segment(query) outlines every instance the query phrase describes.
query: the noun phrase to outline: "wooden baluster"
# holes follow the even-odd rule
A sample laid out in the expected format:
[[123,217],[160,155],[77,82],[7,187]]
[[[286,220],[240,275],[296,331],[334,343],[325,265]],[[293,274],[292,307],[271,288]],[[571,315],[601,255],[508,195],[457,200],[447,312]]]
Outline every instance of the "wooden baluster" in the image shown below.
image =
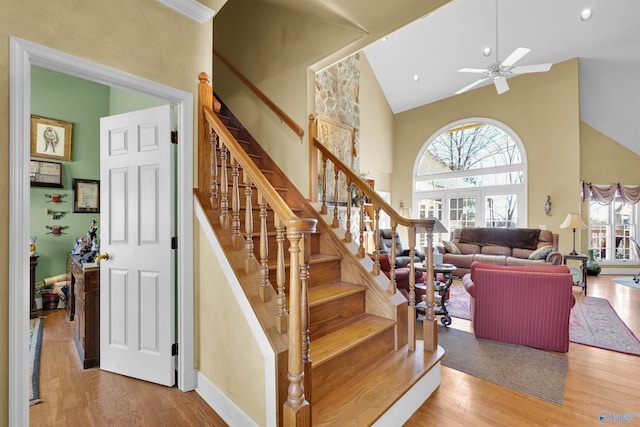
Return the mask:
[[352,192],[351,191],[353,183],[349,179],[347,182],[347,198],[346,221],[346,229],[345,233],[344,240],[348,243],[352,241],[351,225],[351,211],[352,203],[351,196]]
[[323,166],[322,169],[322,177],[321,175],[322,183],[322,204],[320,214],[327,214],[328,210],[327,209],[327,203],[326,205],[327,199],[326,195],[327,193],[327,173],[326,175],[327,167],[327,159],[323,152],[322,159]]
[[411,226],[408,229],[408,237],[410,250],[409,253],[410,261],[409,284],[409,296],[410,296],[408,308],[408,318],[413,320],[409,322],[408,333],[408,344],[409,350],[414,351],[416,343],[416,331],[415,327],[416,311],[415,275],[414,257],[415,253],[415,227]]
[[312,363],[309,352],[310,346],[310,336],[309,332],[310,318],[310,314],[308,294],[309,272],[310,253],[311,249],[310,242],[310,234],[303,234],[302,245],[302,251],[300,255],[301,308],[302,355],[304,378],[304,387],[306,399],[311,403],[312,377]]
[[239,165],[236,160],[236,159],[231,158],[232,170],[232,240],[234,249],[240,249],[241,245],[241,238],[240,205],[239,176]]
[[365,245],[364,239],[365,239],[364,233],[365,229],[365,224],[364,219],[365,215],[364,204],[364,189],[360,193],[360,218],[359,233],[360,243],[358,251],[358,255],[360,258],[364,258],[366,254]]
[[395,250],[397,242],[396,234],[397,228],[397,223],[394,221],[392,221],[391,230],[392,236],[392,240],[390,258],[390,264],[391,268],[390,273],[390,279],[388,292],[392,295],[396,293],[396,250]]
[[290,222],[287,229],[287,237],[289,241],[290,263],[290,270],[289,293],[290,297],[288,363],[288,376],[289,381],[288,396],[283,408],[283,425],[288,426],[311,426],[311,412],[309,402],[305,399],[303,360],[302,358],[301,301],[300,262],[300,240],[303,234]]
[[335,164],[334,166],[335,170],[334,171],[335,178],[334,179],[334,214],[332,226],[334,228],[338,228],[339,226],[338,214],[339,196],[339,169],[335,168]]
[[278,311],[276,317],[276,327],[279,333],[283,334],[288,331],[288,313],[286,309],[285,278],[285,259],[284,242],[285,238],[284,233],[284,227],[279,218],[275,218],[276,239],[277,247],[277,265],[276,270],[277,292],[277,303]]
[[267,203],[260,192],[258,192],[258,202],[260,210],[259,212],[260,220],[260,283],[259,294],[262,301],[266,302],[270,301],[271,289],[270,291],[268,260],[268,241],[267,212]]
[[375,215],[374,226],[375,246],[374,250],[375,256],[375,260],[373,268],[373,273],[376,275],[380,274],[379,252],[380,246],[380,242],[381,236],[380,238],[379,217],[380,207],[374,205],[374,217]]
[[253,226],[252,183],[250,176],[245,169],[243,172],[243,179],[245,187],[245,250],[246,254],[245,263],[245,269],[248,274],[252,273],[253,257],[254,259]]
[[218,209],[220,204],[218,192],[218,170],[217,149],[218,145],[219,137],[213,128],[210,129],[211,145],[211,152],[210,173],[211,179],[210,206],[214,209]]
[[433,228],[427,228],[427,247],[425,263],[427,267],[426,288],[425,302],[426,306],[426,314],[423,324],[424,352],[432,352],[437,350],[437,324],[435,314],[434,274],[433,263],[433,253],[432,249],[433,245]]
[[221,151],[220,159],[221,163],[220,170],[221,171],[220,184],[221,195],[220,200],[220,209],[221,207],[220,220],[221,224],[224,229],[228,229],[229,225],[228,202],[228,182],[227,167],[228,151],[227,147],[223,144]]

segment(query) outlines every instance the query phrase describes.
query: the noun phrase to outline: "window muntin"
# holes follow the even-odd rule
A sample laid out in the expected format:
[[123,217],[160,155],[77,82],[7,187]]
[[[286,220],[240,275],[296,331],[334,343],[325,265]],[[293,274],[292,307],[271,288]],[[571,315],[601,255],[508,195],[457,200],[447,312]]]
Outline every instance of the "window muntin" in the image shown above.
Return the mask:
[[589,202],[589,249],[594,249],[595,256],[602,261],[613,263],[620,262],[624,263],[636,259],[629,237],[635,235],[639,208],[635,205],[627,203],[617,197],[609,204],[603,205],[593,200]]

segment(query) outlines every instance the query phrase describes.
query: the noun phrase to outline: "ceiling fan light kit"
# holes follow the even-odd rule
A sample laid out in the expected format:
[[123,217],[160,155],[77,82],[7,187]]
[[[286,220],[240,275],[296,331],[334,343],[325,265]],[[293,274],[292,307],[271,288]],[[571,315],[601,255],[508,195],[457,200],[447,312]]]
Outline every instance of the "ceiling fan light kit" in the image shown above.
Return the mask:
[[[518,47],[505,59],[501,62],[498,62],[498,6],[496,1],[495,11],[496,15],[495,24],[496,43],[495,47],[496,53],[496,63],[485,69],[473,68],[462,68],[457,72],[482,74],[485,76],[455,92],[456,95],[463,93],[473,88],[490,79],[492,79],[498,95],[510,90],[506,79],[510,76],[520,74],[549,71],[552,65],[550,63],[516,67],[513,65],[530,52],[530,48]],[[483,56],[489,56],[492,49],[488,47],[483,50]]]

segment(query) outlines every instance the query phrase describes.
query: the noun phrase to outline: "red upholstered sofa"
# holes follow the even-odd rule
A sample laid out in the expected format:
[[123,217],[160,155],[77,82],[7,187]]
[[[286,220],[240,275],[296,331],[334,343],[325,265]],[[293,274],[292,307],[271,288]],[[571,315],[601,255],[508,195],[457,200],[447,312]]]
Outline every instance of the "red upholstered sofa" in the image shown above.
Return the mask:
[[476,337],[567,353],[569,346],[569,324],[570,310],[576,302],[572,292],[572,276],[567,266],[504,266],[475,262],[471,266],[471,273],[464,276],[463,281],[466,290],[471,296],[471,316]]

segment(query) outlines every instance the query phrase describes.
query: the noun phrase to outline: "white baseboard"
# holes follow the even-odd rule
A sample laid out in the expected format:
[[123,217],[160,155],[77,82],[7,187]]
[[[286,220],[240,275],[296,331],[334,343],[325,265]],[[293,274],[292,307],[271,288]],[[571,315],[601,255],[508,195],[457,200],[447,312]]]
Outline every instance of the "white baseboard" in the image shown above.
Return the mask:
[[403,425],[431,395],[439,386],[441,382],[441,362],[439,362],[425,375],[406,393],[381,417],[373,424],[373,427],[399,427]]
[[196,370],[197,380],[196,391],[219,416],[230,426],[255,427],[260,426],[240,408],[200,372]]

